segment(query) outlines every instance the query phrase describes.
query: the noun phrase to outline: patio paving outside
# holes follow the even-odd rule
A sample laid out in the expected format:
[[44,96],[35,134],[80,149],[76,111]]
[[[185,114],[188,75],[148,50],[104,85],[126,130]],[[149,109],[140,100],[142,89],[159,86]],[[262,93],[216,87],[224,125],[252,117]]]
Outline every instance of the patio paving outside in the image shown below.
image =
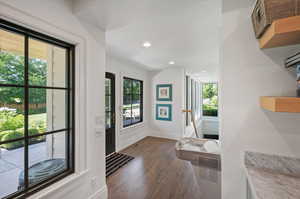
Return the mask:
[[[24,169],[24,149],[23,147],[18,149],[12,150],[7,151],[9,150],[0,149],[1,150],[0,159],[0,198],[1,198],[9,194],[11,194],[17,191],[18,189],[18,181],[20,172]],[[45,160],[48,159],[47,154],[47,147],[46,142],[41,142],[43,143],[33,144],[29,146],[29,162],[30,166],[37,163]]]

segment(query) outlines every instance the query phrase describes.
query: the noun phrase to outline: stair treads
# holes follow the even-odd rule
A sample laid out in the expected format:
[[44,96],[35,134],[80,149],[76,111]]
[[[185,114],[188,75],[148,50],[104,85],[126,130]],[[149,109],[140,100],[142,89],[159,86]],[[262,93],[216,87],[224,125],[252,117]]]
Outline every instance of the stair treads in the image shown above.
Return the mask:
[[110,161],[119,156],[121,156],[121,154],[119,153],[114,153],[110,154],[110,155],[106,157],[106,162]]
[[115,160],[117,161],[112,162],[108,165],[106,165],[106,169],[111,169],[115,167],[117,165],[119,165],[123,163],[124,162],[128,162],[128,160],[131,160],[131,157],[121,157],[117,159]]
[[117,153],[112,154],[109,158],[106,159],[106,165],[108,165],[114,162],[118,159],[123,157],[123,154]]
[[106,177],[110,176],[112,174],[118,170],[120,168],[126,164],[133,159],[135,158],[124,154],[119,153],[115,153],[107,157],[106,158]]

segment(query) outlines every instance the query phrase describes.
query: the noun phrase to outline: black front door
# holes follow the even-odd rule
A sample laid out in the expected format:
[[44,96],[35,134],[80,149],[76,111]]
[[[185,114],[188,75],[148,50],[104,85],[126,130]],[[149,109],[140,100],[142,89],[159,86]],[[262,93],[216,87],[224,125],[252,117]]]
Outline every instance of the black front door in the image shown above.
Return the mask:
[[115,152],[115,75],[111,73],[106,73],[105,86],[105,112],[106,138],[106,155],[108,155],[114,152]]

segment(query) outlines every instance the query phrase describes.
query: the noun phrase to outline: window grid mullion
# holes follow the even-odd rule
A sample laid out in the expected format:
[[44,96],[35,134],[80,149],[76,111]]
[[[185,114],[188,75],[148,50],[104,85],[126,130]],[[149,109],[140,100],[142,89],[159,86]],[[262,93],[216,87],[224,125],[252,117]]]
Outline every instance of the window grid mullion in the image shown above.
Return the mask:
[[24,48],[25,56],[24,81],[25,87],[24,112],[24,120],[25,118],[24,125],[24,150],[24,180],[25,190],[28,189],[29,185],[29,148],[28,144],[29,144],[28,136],[29,132],[28,133],[29,120],[28,116],[29,112],[29,86],[28,88],[29,82],[29,76],[28,78],[29,72],[29,38],[26,34],[25,36],[25,43]]
[[130,91],[131,97],[130,101],[131,107],[131,122],[129,123],[133,124],[133,107],[132,109],[133,103],[133,80],[131,80],[131,86]]
[[143,121],[143,84],[144,83],[140,82],[140,117],[139,121]]
[[70,88],[70,71],[71,71],[70,67],[71,59],[70,55],[70,51],[68,48],[66,51],[66,58],[67,56],[66,63],[66,70],[67,74],[65,74],[65,77],[67,81],[67,85],[65,85],[68,89],[67,96],[65,100],[66,105],[65,110],[65,115],[67,124],[66,126],[68,130],[66,132],[66,143],[67,141],[65,148],[67,154],[66,155],[67,161],[66,159],[67,164],[67,168],[69,171],[70,167],[70,130],[70,113],[71,109],[70,104],[70,93],[71,95]]
[[[64,128],[66,129],[62,129],[51,131],[46,132],[35,135],[28,135],[28,139],[35,138],[35,137],[39,137],[47,135],[54,134],[62,132],[70,131],[72,129],[70,128],[71,129]],[[16,142],[21,140],[25,140],[25,137],[21,137],[23,138],[12,139],[7,141],[2,141],[1,140],[0,145],[10,143]]]
[[[34,85],[29,85],[28,83],[28,88],[32,88],[45,89],[49,89],[64,90],[70,90],[69,88],[59,87],[42,86]],[[3,87],[11,87],[20,88],[24,88],[25,86],[25,84],[6,84],[0,83],[0,86]]]

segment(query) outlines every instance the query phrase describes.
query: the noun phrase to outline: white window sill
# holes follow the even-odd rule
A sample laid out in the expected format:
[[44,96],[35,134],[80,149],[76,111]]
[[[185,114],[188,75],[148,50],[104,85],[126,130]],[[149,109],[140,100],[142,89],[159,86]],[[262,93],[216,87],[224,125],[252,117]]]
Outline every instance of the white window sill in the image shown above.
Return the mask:
[[72,183],[74,183],[74,181],[79,180],[88,174],[88,173],[90,171],[86,170],[79,173],[76,173],[76,172],[53,184],[34,194],[27,199],[34,199],[45,198],[50,196],[56,192],[60,189],[66,188],[66,186],[71,186]]
[[202,119],[203,120],[217,121],[219,120],[219,117],[203,116]]
[[145,122],[141,122],[130,126],[124,127],[122,126],[120,130],[122,132],[126,132],[126,131],[140,128],[145,127]]

